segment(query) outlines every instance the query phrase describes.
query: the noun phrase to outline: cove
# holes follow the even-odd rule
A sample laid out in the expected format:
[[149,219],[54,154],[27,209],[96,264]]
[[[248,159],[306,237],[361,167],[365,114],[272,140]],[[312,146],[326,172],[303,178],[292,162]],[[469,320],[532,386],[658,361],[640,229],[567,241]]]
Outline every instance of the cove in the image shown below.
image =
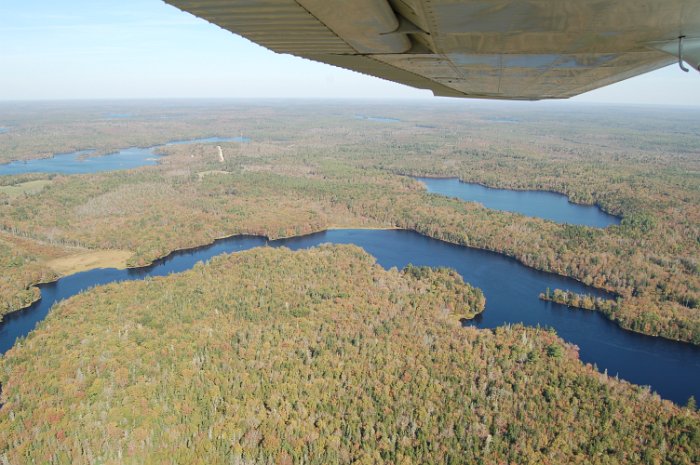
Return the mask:
[[172,141],[164,144],[148,147],[133,147],[122,149],[116,152],[102,156],[88,157],[95,150],[83,150],[62,154],[57,154],[50,158],[21,161],[16,161],[0,165],[0,175],[12,175],[36,172],[67,174],[82,174],[131,169],[143,166],[155,165],[162,156],[155,153],[155,149],[162,147],[199,143],[238,142],[248,142],[249,138],[241,137],[211,137],[195,139]]
[[437,267],[442,266],[456,269],[466,281],[482,289],[486,297],[486,307],[483,313],[465,324],[483,328],[494,328],[505,324],[522,323],[527,325],[553,327],[563,339],[579,346],[582,361],[596,364],[598,369],[640,385],[648,385],[663,397],[683,405],[691,395],[700,398],[700,347],[625,331],[599,313],[570,309],[565,306],[539,300],[538,294],[547,288],[558,288],[604,296],[605,292],[590,288],[572,279],[531,269],[510,258],[491,252],[454,245],[405,230],[331,230],[310,235],[270,241],[262,237],[237,236],[219,240],[208,246],[176,252],[146,267],[126,270],[98,269],[71,275],[52,283],[40,285],[42,299],[23,310],[7,315],[0,327],[0,354],[11,348],[17,337],[26,336],[46,315],[53,304],[96,285],[165,275],[190,269],[194,264],[220,254],[242,251],[261,246],[282,247],[299,250],[325,243],[358,245],[375,257],[381,266],[402,268],[409,264]]
[[413,178],[425,184],[428,192],[480,203],[486,207],[492,209],[519,213],[526,216],[537,217],[555,222],[602,228],[612,225],[620,224],[620,218],[602,211],[599,207],[591,205],[581,205],[570,202],[566,196],[561,194],[545,191],[499,189],[487,187],[474,183],[465,183],[456,178],[437,178],[415,177]]

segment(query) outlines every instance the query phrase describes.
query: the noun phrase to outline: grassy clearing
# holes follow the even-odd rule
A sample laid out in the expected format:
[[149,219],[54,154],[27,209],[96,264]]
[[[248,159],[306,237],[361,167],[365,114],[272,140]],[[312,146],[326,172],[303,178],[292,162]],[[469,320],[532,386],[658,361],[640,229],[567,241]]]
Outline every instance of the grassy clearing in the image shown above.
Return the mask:
[[197,173],[197,175],[200,179],[208,175],[223,175],[232,174],[228,171],[218,170],[207,170],[209,171],[204,171]]
[[5,194],[12,198],[25,194],[30,195],[39,193],[47,186],[53,182],[49,180],[37,180],[33,181],[30,181],[14,185],[4,186],[0,186],[0,192]]
[[97,268],[112,268],[123,269],[127,267],[127,260],[132,256],[132,252],[125,250],[102,250],[96,251],[83,252],[54,259],[45,264],[59,275],[65,276],[84,271]]

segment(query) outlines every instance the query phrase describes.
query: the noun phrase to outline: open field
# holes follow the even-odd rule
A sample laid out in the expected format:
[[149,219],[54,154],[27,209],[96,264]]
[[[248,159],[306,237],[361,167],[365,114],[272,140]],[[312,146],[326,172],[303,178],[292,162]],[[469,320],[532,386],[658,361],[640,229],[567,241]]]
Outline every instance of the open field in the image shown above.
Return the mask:
[[34,181],[29,181],[12,185],[0,186],[0,194],[4,194],[11,198],[13,198],[22,195],[30,195],[38,193],[47,186],[51,184],[51,180],[38,180]]
[[127,267],[128,259],[132,256],[132,252],[120,250],[102,250],[100,251],[92,251],[82,252],[50,260],[46,262],[46,266],[53,270],[57,274],[61,276],[65,276],[79,272],[97,268],[112,268],[123,269]]

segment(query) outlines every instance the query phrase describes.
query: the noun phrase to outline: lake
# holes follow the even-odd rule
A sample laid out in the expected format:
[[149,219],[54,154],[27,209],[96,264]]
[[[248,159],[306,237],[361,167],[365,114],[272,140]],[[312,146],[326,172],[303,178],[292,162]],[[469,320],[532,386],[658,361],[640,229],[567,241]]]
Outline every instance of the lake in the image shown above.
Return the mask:
[[558,288],[604,296],[604,292],[590,288],[574,280],[528,268],[514,260],[495,253],[459,246],[426,237],[410,231],[394,230],[332,230],[306,236],[269,241],[262,237],[240,236],[219,240],[210,245],[186,251],[178,251],[148,267],[127,270],[105,269],[92,270],[63,278],[54,283],[40,285],[43,298],[26,309],[6,316],[0,327],[0,354],[10,349],[17,337],[26,335],[45,317],[53,304],[91,287],[112,282],[141,279],[151,276],[162,276],[189,269],[199,261],[205,261],[218,254],[236,252],[260,246],[285,247],[295,250],[307,248],[326,243],[358,245],[375,257],[381,266],[402,268],[408,264],[432,266],[444,266],[456,269],[466,281],[482,289],[486,297],[486,310],[475,319],[466,323],[481,328],[493,328],[504,324],[523,323],[527,325],[553,327],[563,339],[579,346],[581,360],[598,365],[598,369],[640,385],[649,385],[664,398],[683,405],[691,394],[700,399],[700,347],[625,331],[596,312],[570,309],[565,306],[539,300],[539,293],[548,288]]
[[368,121],[377,122],[394,123],[399,122],[402,120],[396,118],[377,116],[371,116],[357,115],[356,114],[355,119],[365,120]]
[[526,216],[542,218],[556,222],[602,228],[612,225],[620,224],[620,218],[602,211],[599,207],[592,205],[583,205],[571,203],[565,195],[544,191],[520,190],[499,189],[487,187],[474,183],[465,183],[456,178],[437,178],[413,177],[426,185],[428,192],[479,203],[490,209],[519,213]]
[[497,116],[494,116],[490,117],[484,117],[483,120],[488,122],[491,123],[510,123],[515,124],[520,123],[520,120],[516,118],[510,117]]
[[69,153],[57,154],[51,158],[16,161],[5,164],[0,164],[0,175],[12,175],[36,172],[67,174],[82,174],[131,169],[143,166],[155,165],[162,156],[155,153],[155,149],[162,147],[199,143],[240,142],[247,142],[251,139],[243,137],[210,137],[194,139],[172,141],[165,144],[148,147],[133,147],[122,149],[116,152],[102,156],[90,157],[94,150],[82,150]]

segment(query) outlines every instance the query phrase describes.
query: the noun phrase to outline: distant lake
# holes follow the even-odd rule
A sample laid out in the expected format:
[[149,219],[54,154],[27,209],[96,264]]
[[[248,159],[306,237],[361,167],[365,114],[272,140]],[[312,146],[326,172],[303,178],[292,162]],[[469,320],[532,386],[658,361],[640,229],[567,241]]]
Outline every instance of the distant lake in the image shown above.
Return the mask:
[[492,209],[519,213],[526,216],[542,218],[556,222],[602,228],[612,225],[620,224],[620,218],[602,211],[599,207],[592,205],[583,205],[571,203],[565,195],[544,191],[497,189],[483,186],[475,183],[465,183],[456,178],[437,178],[413,177],[426,185],[428,192],[480,203],[486,207]]
[[47,314],[53,304],[97,285],[120,281],[144,279],[149,276],[162,276],[191,269],[198,261],[205,261],[219,254],[236,252],[262,246],[287,247],[293,250],[309,248],[323,243],[354,244],[376,257],[379,264],[385,268],[395,267],[402,268],[408,264],[454,268],[468,282],[482,289],[486,297],[486,310],[474,319],[465,323],[480,328],[493,328],[506,324],[517,323],[554,328],[563,339],[579,346],[581,361],[596,364],[599,370],[641,385],[649,385],[663,397],[683,405],[691,395],[700,398],[700,347],[625,331],[597,312],[570,309],[565,306],[540,300],[537,296],[547,288],[557,288],[603,296],[607,294],[571,279],[531,269],[510,258],[494,253],[451,244],[408,231],[394,230],[332,230],[306,236],[269,241],[262,237],[238,236],[219,240],[210,245],[190,250],[178,251],[148,267],[124,270],[98,269],[75,274],[51,283],[39,285],[43,298],[24,310],[7,315],[0,327],[0,354],[11,348],[17,337],[26,336]]
[[1,134],[5,133],[9,131],[9,128],[5,127],[0,127],[0,134]]
[[247,142],[251,139],[244,137],[211,137],[205,138],[172,141],[165,144],[145,148],[137,147],[125,148],[113,153],[102,156],[90,157],[94,150],[83,150],[62,154],[56,154],[51,158],[16,161],[0,165],[0,175],[12,175],[36,172],[68,174],[82,174],[130,169],[144,166],[155,165],[162,156],[155,153],[155,149],[167,146],[181,145],[199,143],[238,142]]
[[357,119],[370,121],[377,122],[394,123],[399,122],[402,120],[395,118],[386,117],[378,116],[372,116],[356,115],[355,118]]
[[488,117],[482,118],[486,121],[493,123],[511,123],[516,124],[520,122],[520,120],[515,118],[509,117],[493,116],[495,117]]

